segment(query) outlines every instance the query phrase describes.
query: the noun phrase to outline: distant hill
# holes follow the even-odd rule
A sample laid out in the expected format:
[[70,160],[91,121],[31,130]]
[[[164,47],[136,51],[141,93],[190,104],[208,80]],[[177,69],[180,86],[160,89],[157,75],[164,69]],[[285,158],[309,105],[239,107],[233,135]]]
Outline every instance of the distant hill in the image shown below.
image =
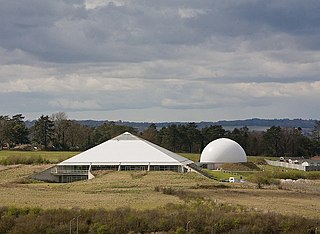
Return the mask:
[[[292,128],[296,128],[300,127],[306,132],[310,131],[314,128],[315,124],[315,120],[291,119],[267,119],[251,118],[253,119],[239,120],[224,120],[213,122],[195,122],[199,129],[209,126],[214,125],[219,125],[223,127],[228,130],[231,130],[235,128],[240,128],[245,126],[249,128],[250,130],[254,130],[258,131],[260,130],[264,130],[273,126],[287,127]],[[100,126],[105,123],[112,122],[118,125],[123,125],[132,127],[137,129],[141,131],[149,127],[152,122],[136,122],[124,121],[118,120],[120,121],[96,120],[75,120],[79,123],[88,126],[92,127],[96,127]],[[166,127],[173,124],[188,124],[188,122],[155,122],[154,124],[159,128]],[[26,121],[26,125],[29,127],[33,126],[35,121]]]
[[[235,128],[248,127],[250,131],[264,131],[272,126],[276,126],[292,128],[302,128],[305,133],[310,133],[315,125],[315,120],[291,119],[267,119],[251,118],[253,119],[239,120],[224,120],[213,122],[195,122],[199,129],[209,126],[214,125],[219,125],[228,130],[232,130]],[[150,126],[151,122],[141,122],[119,121],[113,122],[118,125],[123,125],[132,127],[142,131]],[[85,120],[79,120],[78,123],[86,125],[92,127],[96,127],[108,122],[110,121]],[[179,125],[180,124],[188,124],[188,122],[155,122],[154,124],[159,128],[166,127],[173,124]]]

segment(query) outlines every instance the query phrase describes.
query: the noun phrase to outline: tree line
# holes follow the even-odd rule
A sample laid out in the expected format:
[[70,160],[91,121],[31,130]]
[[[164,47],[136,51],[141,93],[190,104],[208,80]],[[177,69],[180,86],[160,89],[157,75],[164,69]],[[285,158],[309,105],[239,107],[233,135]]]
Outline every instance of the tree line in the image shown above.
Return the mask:
[[296,157],[301,156],[307,157],[320,154],[320,121],[316,121],[314,129],[311,136],[304,135],[301,128],[285,128],[278,126],[273,126],[265,131],[249,131],[248,127],[234,128],[232,131],[226,130],[220,125],[212,125],[199,129],[195,123],[179,124],[172,124],[159,129],[156,124],[152,124],[141,132],[131,126],[118,125],[113,122],[107,122],[97,127],[91,127],[81,124],[74,120],[70,120],[64,112],[60,112],[50,115],[42,115],[37,119],[32,127],[28,128],[24,121],[24,117],[21,113],[11,117],[7,116],[0,116],[0,144],[7,143],[12,147],[24,145],[30,145],[39,149],[52,150],[62,150],[66,151],[71,150],[83,151],[110,139],[127,131],[138,136],[161,146],[174,152],[197,153],[201,153],[205,146],[213,140],[224,137],[234,140],[242,146],[248,155],[256,156],[259,155]]

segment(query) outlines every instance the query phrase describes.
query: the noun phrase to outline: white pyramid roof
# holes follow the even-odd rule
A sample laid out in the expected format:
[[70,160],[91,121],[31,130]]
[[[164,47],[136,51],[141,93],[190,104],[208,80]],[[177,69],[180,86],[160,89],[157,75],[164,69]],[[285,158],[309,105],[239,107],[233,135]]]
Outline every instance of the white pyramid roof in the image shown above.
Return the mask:
[[120,165],[118,164],[125,165],[186,165],[194,162],[190,160],[172,152],[152,143],[126,132],[116,137],[68,159],[58,164],[62,166],[69,165]]

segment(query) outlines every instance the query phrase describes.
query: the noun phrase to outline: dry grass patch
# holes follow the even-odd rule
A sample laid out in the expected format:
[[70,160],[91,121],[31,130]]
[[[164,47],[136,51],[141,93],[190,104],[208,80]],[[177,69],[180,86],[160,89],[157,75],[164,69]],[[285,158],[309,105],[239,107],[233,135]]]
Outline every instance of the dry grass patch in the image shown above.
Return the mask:
[[[276,186],[267,186],[263,189],[256,189],[256,184],[246,183],[220,183],[210,180],[195,173],[187,173],[183,174],[168,171],[156,172],[135,172],[115,171],[102,173],[98,173],[95,179],[88,181],[81,181],[63,184],[57,183],[49,183],[28,181],[31,183],[25,183],[25,179],[34,172],[48,167],[48,165],[37,166],[24,165],[10,168],[0,171],[0,206],[31,207],[40,207],[45,209],[54,208],[82,208],[86,209],[97,208],[114,209],[122,207],[129,207],[139,209],[152,209],[164,206],[169,203],[179,204],[184,203],[184,199],[189,197],[193,198],[202,197],[223,203],[237,204],[254,209],[262,210],[266,212],[271,211],[283,214],[293,214],[320,219],[320,193],[319,191],[320,181],[313,181],[311,185],[303,185],[303,187],[297,187],[297,185],[280,189]],[[172,189],[172,193],[162,192],[163,188],[168,188]],[[159,191],[155,190],[158,186]]]
[[302,192],[283,190],[278,189],[274,188],[256,189],[250,188],[226,188],[228,189],[210,190],[198,190],[197,193],[201,196],[217,201],[224,203],[236,204],[266,212],[274,212],[287,215],[297,215],[311,218],[315,218],[320,219],[320,194],[308,191]]
[[1,198],[0,202],[0,206],[34,207],[49,208],[72,208],[76,207],[85,208],[100,208],[113,209],[127,206],[139,209],[151,209],[171,203],[178,204],[184,202],[176,196],[159,193],[153,190],[155,186],[171,186],[179,189],[183,189],[195,186],[199,183],[209,183],[211,181],[194,173],[183,174],[172,172],[127,172],[123,171],[119,172],[111,172],[98,174],[95,179],[88,181],[80,181],[72,183],[58,184],[60,183],[24,183],[21,179],[26,178],[43,167],[37,166],[29,166],[25,165],[1,172],[0,173],[0,194]]

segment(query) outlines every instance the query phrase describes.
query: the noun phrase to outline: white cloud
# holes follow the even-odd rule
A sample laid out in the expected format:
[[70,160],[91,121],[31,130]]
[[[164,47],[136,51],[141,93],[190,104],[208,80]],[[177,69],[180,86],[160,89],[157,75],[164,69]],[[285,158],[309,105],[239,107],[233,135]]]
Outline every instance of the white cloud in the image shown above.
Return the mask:
[[[290,117],[317,116],[317,101],[320,97],[319,83],[320,49],[318,42],[320,32],[318,22],[319,1],[302,2],[289,0],[260,2],[243,0],[237,2],[221,0],[217,1],[185,1],[89,0],[58,1],[30,0],[28,4],[3,1],[0,11],[0,26],[2,30],[0,37],[0,106],[3,111],[13,113],[51,113],[63,110],[74,118],[86,115],[90,118],[99,118],[107,114],[119,119],[142,118],[164,120],[187,120],[213,120],[217,118],[270,117],[270,113],[277,113],[277,117]],[[303,107],[303,113],[298,112],[291,102]]]
[[52,107],[64,110],[97,110],[102,109],[100,105],[94,100],[87,100],[79,101],[75,100],[59,99],[55,99],[51,101],[49,101],[49,105],[53,106]]
[[94,9],[100,7],[106,6],[106,5],[110,4],[114,6],[123,6],[128,1],[126,0],[86,0],[85,3],[86,10],[87,9]]
[[181,18],[192,18],[196,17],[201,14],[205,14],[206,11],[202,9],[196,9],[184,8],[180,8],[179,10],[178,8],[178,13]]

